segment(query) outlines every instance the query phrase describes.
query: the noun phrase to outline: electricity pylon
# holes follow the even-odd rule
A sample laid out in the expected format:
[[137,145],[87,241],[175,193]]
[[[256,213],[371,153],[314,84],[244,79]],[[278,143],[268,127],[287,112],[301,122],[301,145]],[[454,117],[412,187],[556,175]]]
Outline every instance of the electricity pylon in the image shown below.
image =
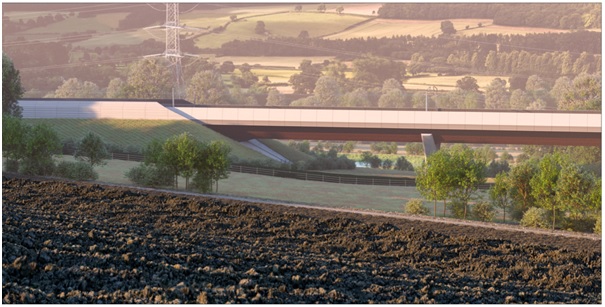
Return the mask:
[[166,3],[166,20],[164,25],[159,26],[147,27],[146,29],[162,28],[165,29],[165,51],[161,54],[152,54],[145,57],[161,56],[165,57],[169,62],[173,72],[173,97],[182,98],[184,91],[184,80],[182,72],[182,67],[181,60],[184,55],[190,55],[188,54],[183,54],[180,49],[180,30],[183,29],[198,31],[203,29],[201,29],[186,27],[180,25],[179,8],[179,3]]

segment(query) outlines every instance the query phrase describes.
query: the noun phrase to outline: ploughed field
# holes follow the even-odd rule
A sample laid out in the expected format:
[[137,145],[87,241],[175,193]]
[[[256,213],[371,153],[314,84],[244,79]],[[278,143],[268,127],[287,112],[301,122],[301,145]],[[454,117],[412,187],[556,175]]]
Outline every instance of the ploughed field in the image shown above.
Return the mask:
[[46,179],[2,177],[2,245],[3,303],[336,303],[601,303],[601,241],[514,232],[346,213],[339,213],[235,201],[222,201],[202,197]]

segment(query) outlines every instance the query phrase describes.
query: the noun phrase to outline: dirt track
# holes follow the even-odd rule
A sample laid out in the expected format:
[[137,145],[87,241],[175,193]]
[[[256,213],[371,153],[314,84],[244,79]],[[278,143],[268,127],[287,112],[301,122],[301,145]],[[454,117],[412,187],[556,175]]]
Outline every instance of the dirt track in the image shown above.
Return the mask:
[[234,201],[222,201],[206,198],[49,180],[9,179],[3,177],[3,303],[196,303],[329,303],[429,303],[519,303],[524,302],[601,303],[601,240],[596,240],[545,235],[382,217]]

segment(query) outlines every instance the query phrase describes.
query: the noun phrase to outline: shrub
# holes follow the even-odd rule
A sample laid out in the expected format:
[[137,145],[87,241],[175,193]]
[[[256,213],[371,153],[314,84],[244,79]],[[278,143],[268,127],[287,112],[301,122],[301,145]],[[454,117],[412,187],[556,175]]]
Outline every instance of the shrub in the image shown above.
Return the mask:
[[594,233],[599,234],[601,234],[601,224],[602,216],[599,214],[596,219],[595,225],[593,229]]
[[418,215],[426,215],[430,213],[429,209],[425,207],[421,199],[411,199],[406,203],[405,208],[405,212],[409,214]]
[[[455,199],[453,199],[448,205],[450,208],[450,210],[454,216],[455,217],[461,219],[465,218],[464,217],[465,207],[468,205],[463,202],[459,200]],[[468,215],[468,211],[467,209],[467,213]]]
[[413,166],[405,157],[401,156],[397,158],[394,169],[395,168],[396,170],[405,171],[414,171],[414,167]]
[[492,221],[495,215],[495,211],[493,205],[488,202],[480,202],[476,204],[475,204],[472,209],[472,216],[476,219],[482,221]]
[[588,233],[593,232],[596,224],[596,216],[583,215],[582,216],[570,217],[566,217],[562,222],[562,228],[572,231],[583,232]]
[[125,173],[126,178],[127,178],[134,183],[139,185],[153,187],[168,186],[172,185],[174,179],[172,175],[169,171],[154,166],[150,166],[143,164],[132,168]]
[[533,207],[527,210],[523,215],[520,221],[520,226],[539,228],[550,228],[551,224],[549,223],[546,210],[541,208]]
[[393,162],[391,160],[387,159],[385,159],[382,163],[382,168],[385,169],[391,169],[393,165]]
[[54,161],[49,157],[45,158],[39,159],[24,159],[19,165],[19,173],[27,175],[38,175],[43,176],[52,175],[55,167]]
[[56,167],[54,171],[54,175],[65,178],[76,180],[95,180],[98,178],[98,174],[96,173],[91,165],[85,162],[79,161],[77,162],[61,161]]

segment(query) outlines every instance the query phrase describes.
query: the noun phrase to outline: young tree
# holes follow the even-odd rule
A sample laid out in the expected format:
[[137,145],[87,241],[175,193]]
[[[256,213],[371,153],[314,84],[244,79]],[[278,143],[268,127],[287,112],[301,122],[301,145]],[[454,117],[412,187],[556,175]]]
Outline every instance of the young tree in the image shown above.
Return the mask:
[[214,141],[207,147],[205,162],[201,163],[202,168],[198,166],[198,173],[201,173],[212,180],[216,185],[215,192],[218,192],[218,184],[219,180],[228,178],[229,172],[229,168],[231,164],[228,156],[231,151],[231,147],[220,141]]
[[3,52],[2,55],[2,113],[17,117],[21,117],[22,109],[18,104],[18,100],[23,96],[24,90],[22,87],[21,83],[19,70],[15,69],[14,65],[11,59]]
[[438,151],[429,156],[425,162],[420,166],[422,167],[416,169],[416,186],[421,195],[427,199],[434,201],[434,217],[436,217],[436,204],[437,200],[444,200],[444,215],[445,217],[446,200],[452,189],[453,185],[451,173],[452,169],[451,156],[446,150],[439,150]]
[[507,173],[502,172],[496,175],[494,185],[490,188],[489,193],[490,198],[493,204],[497,207],[503,209],[503,220],[506,224],[506,210],[510,208],[512,204],[511,202],[512,198],[513,185],[512,184],[511,179]]
[[202,157],[202,154],[206,145],[194,139],[189,133],[185,132],[178,136],[176,140],[177,144],[178,158],[178,162],[180,166],[180,173],[185,179],[185,189],[188,190],[189,188],[189,180],[195,173],[196,164],[198,160]]
[[326,5],[322,3],[320,4],[319,5],[317,9],[319,12],[324,13],[326,10]]
[[516,210],[521,214],[516,218],[520,219],[523,213],[534,204],[535,200],[532,192],[531,179],[537,174],[537,166],[535,160],[529,160],[529,159],[523,162],[518,162],[514,165],[509,174],[510,181],[513,186],[513,191],[512,198],[516,206],[520,210]]
[[300,12],[302,9],[302,5],[296,5],[294,9],[295,12]]
[[561,204],[556,197],[557,183],[561,170],[561,165],[560,161],[561,157],[557,154],[546,154],[540,161],[538,165],[538,170],[535,176],[530,180],[530,184],[532,191],[532,195],[535,199],[538,206],[543,208],[546,210],[551,210],[552,218],[552,229],[555,230],[556,216],[556,211],[561,209]]
[[106,160],[109,156],[107,151],[106,146],[100,136],[92,132],[88,132],[79,142],[75,151],[74,156],[77,160],[83,161],[90,164],[91,168],[97,165],[104,165]]
[[335,10],[339,15],[342,14],[343,10],[344,12],[344,7],[342,6],[340,6],[335,9]]
[[601,110],[601,76],[597,74],[592,75],[582,74],[573,79],[571,90],[564,94],[563,98],[558,101],[558,110]]
[[455,200],[464,205],[464,218],[466,220],[468,203],[471,200],[478,189],[479,185],[483,184],[486,180],[485,175],[486,167],[484,163],[474,158],[474,151],[467,147],[457,148],[453,147],[448,150],[451,152],[451,171],[453,187],[451,194]]
[[591,174],[581,169],[581,167],[575,164],[570,164],[562,168],[556,185],[556,199],[561,206],[561,208],[569,212],[571,218],[576,220],[584,216],[586,212],[590,210],[591,204],[591,194],[595,188],[601,189],[601,186],[595,187],[595,179]]

